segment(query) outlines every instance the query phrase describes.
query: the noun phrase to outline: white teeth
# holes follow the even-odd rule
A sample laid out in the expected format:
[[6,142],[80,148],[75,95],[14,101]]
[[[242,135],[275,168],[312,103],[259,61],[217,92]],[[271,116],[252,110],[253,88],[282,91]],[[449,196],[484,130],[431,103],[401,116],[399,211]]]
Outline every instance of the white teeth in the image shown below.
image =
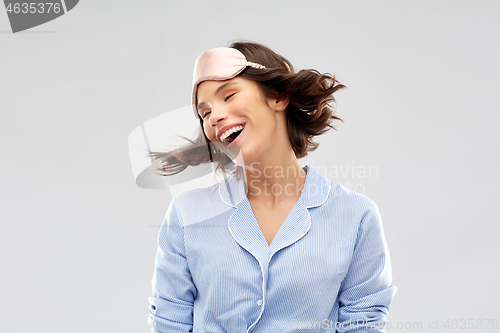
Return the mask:
[[225,132],[219,137],[220,141],[225,142],[223,141],[233,133],[243,129],[245,127],[241,125],[238,126],[234,126],[236,127],[231,128]]

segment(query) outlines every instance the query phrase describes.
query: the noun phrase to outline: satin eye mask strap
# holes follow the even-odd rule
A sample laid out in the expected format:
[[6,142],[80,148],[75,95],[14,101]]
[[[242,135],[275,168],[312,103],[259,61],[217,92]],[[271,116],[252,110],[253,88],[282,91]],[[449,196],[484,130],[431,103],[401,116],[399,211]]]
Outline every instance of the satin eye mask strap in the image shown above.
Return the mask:
[[266,69],[266,67],[257,63],[255,63],[247,61],[246,66],[251,67],[258,69]]

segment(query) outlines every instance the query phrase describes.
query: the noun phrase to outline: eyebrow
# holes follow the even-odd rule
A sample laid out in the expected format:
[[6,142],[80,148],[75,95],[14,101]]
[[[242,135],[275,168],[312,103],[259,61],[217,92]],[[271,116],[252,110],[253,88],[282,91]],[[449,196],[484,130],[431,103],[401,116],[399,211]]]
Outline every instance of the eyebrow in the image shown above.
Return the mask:
[[227,82],[219,86],[214,95],[214,96],[216,95],[222,90],[228,86],[233,85],[238,83],[236,82],[232,81],[234,82]]
[[[237,84],[239,83],[232,81],[234,82],[227,82],[223,84],[218,87],[214,94],[214,96],[216,95],[225,88],[231,85]],[[199,109],[203,108],[208,106],[208,103],[204,102],[202,102],[197,105],[198,114],[199,113]]]

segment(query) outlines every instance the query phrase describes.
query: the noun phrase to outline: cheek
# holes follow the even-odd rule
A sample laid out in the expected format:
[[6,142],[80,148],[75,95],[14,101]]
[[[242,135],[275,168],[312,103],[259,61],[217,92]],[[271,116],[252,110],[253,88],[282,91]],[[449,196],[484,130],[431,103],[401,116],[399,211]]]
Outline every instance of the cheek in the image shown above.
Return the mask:
[[236,113],[249,108],[250,109],[252,109],[252,102],[245,96],[240,96],[231,104],[233,112],[237,112]]

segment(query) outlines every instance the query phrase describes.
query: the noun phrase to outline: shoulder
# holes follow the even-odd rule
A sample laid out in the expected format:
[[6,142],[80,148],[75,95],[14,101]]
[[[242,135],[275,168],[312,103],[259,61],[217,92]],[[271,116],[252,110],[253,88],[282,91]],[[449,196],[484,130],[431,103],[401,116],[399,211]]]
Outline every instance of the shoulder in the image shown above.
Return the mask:
[[328,197],[324,204],[328,207],[342,212],[342,215],[352,217],[356,221],[361,221],[369,212],[378,212],[378,206],[374,200],[363,194],[356,192],[337,182],[330,181],[330,189]]
[[372,207],[377,205],[374,200],[365,195],[350,189],[344,185],[336,182],[330,181],[330,189],[329,198],[333,198],[354,204],[362,206],[368,206]]
[[207,187],[188,190],[182,192],[173,198],[172,203],[174,205],[178,208],[185,207],[193,207],[193,205],[198,206],[204,203],[209,201],[213,202],[214,199],[219,197],[218,190],[219,192],[219,184],[215,184]]
[[190,225],[204,221],[210,218],[221,214],[227,211],[229,207],[222,202],[220,194],[220,184],[213,184],[213,185],[203,188],[194,189],[185,191],[174,197],[170,205],[170,209],[175,213],[179,221],[180,225],[184,227]]

